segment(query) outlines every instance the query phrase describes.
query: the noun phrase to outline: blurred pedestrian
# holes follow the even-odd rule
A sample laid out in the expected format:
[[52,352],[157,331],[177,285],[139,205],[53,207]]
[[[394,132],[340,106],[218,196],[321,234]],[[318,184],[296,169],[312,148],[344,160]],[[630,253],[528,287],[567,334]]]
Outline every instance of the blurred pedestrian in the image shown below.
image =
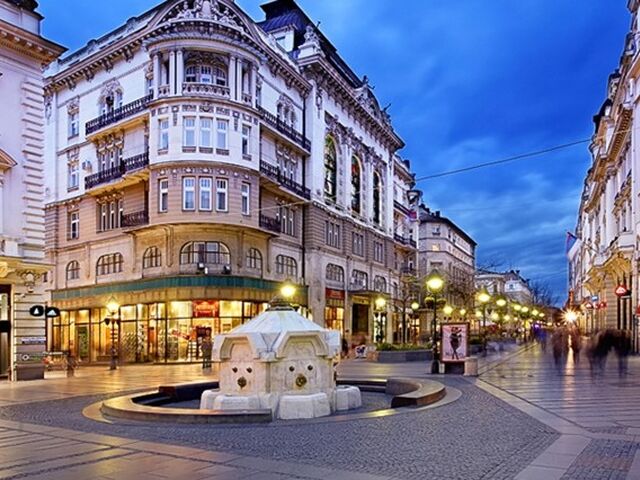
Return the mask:
[[343,359],[348,358],[349,354],[349,343],[347,339],[347,337],[349,334],[349,330],[346,330],[345,333],[342,338],[341,343],[341,355]]
[[618,370],[619,376],[627,375],[628,369],[628,357],[632,349],[630,336],[627,331],[619,330],[615,334],[615,340],[613,346],[614,349],[618,358]]
[[574,326],[570,332],[570,336],[571,348],[573,355],[574,363],[578,364],[580,359],[580,353],[582,346],[582,339],[580,331],[578,327]]
[[560,370],[564,359],[568,351],[568,336],[565,328],[561,327],[556,330],[553,334],[551,338],[553,353],[554,361],[557,369]]

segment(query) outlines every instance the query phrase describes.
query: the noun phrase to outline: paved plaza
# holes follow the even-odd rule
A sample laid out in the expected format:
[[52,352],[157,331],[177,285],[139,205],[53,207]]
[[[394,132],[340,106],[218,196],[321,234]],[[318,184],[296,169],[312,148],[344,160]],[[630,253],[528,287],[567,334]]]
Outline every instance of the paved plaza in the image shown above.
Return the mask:
[[[566,369],[558,371],[547,357],[536,347],[506,356],[491,358],[480,367],[484,372],[479,379],[435,376],[461,397],[444,405],[396,415],[341,421],[330,419],[311,422],[275,422],[269,425],[233,426],[149,424],[130,421],[97,422],[84,417],[81,410],[101,399],[128,391],[143,390],[162,384],[215,379],[215,374],[204,377],[197,365],[151,366],[126,366],[113,373],[102,367],[81,368],[73,379],[56,374],[44,381],[0,385],[0,478],[188,479],[329,479],[423,478],[470,479],[611,479],[640,478],[640,407],[634,400],[640,390],[640,360],[632,359],[629,375],[619,379],[614,362],[609,364],[606,377],[592,379],[586,362],[575,367],[571,358]],[[348,378],[427,377],[425,363],[384,364],[350,360],[340,366],[341,375]]]

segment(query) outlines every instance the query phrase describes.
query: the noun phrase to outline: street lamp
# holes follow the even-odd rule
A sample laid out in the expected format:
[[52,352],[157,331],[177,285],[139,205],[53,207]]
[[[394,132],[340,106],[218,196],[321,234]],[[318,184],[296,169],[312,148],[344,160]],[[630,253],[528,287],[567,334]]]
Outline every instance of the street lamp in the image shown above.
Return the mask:
[[382,315],[384,310],[386,306],[386,299],[383,297],[377,297],[374,302],[376,312],[378,329],[378,333],[376,336],[376,341],[381,342],[385,339],[385,335],[384,329],[382,323]]
[[487,356],[487,345],[486,322],[486,307],[487,303],[491,300],[491,296],[488,292],[484,286],[477,294],[477,301],[481,304],[482,308],[482,312],[483,328],[482,337],[483,351],[482,356]]
[[106,307],[109,317],[104,319],[104,322],[106,326],[111,328],[111,346],[110,351],[111,355],[110,362],[110,370],[117,370],[117,360],[118,354],[116,346],[116,328],[119,328],[120,324],[120,319],[116,318],[119,312],[120,306],[113,296],[107,301]]
[[428,277],[426,281],[426,288],[433,298],[433,308],[432,331],[432,356],[431,373],[435,374],[439,373],[438,347],[437,330],[437,314],[438,294],[442,292],[444,285],[444,280],[435,269]]
[[296,287],[292,283],[286,282],[281,286],[280,291],[281,296],[286,300],[289,301],[295,296],[296,292]]
[[567,323],[571,323],[572,324],[576,322],[578,318],[578,314],[575,311],[571,310],[567,310],[564,314],[564,318]]
[[454,310],[454,308],[453,307],[449,305],[445,305],[443,308],[443,314],[444,312],[445,316],[450,317],[452,314]]
[[496,300],[496,305],[501,308],[504,308],[507,304],[507,303],[506,299],[502,298],[500,298]]

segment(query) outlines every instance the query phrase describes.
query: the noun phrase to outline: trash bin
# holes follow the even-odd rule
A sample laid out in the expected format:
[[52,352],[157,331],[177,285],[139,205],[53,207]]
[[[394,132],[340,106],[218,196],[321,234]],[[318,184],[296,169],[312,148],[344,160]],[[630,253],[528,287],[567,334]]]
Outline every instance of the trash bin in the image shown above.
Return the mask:
[[476,357],[470,357],[465,360],[464,376],[478,376],[478,358]]

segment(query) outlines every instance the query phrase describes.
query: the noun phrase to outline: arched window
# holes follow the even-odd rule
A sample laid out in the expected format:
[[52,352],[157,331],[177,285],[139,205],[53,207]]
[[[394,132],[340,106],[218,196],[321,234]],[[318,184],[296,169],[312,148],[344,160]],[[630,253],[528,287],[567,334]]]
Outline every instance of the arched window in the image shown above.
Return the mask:
[[230,253],[228,247],[223,242],[208,242],[198,241],[196,242],[189,242],[183,245],[180,254],[180,264],[185,265],[202,263],[210,265],[231,265]]
[[351,174],[351,184],[352,188],[351,207],[353,213],[361,214],[361,188],[362,182],[361,175],[362,171],[360,161],[356,156],[352,157]]
[[148,248],[147,248],[143,255],[143,269],[147,269],[151,268],[160,267],[162,263],[161,262],[161,253],[158,247],[153,246]]
[[351,279],[352,287],[355,289],[364,289],[364,290],[368,289],[368,275],[366,272],[358,270],[353,270]]
[[324,164],[325,170],[324,193],[326,198],[334,203],[337,199],[337,152],[335,143],[332,137],[327,137],[325,144],[325,155]]
[[225,66],[217,64],[188,64],[185,70],[184,81],[188,83],[194,83],[213,84],[219,86],[227,86],[227,74]]
[[288,277],[293,278],[297,278],[297,263],[295,259],[291,257],[282,255],[278,255],[276,258],[276,273],[285,275]]
[[98,260],[96,266],[96,275],[99,276],[108,275],[116,273],[121,273],[123,270],[123,256],[119,253],[114,253],[101,256]]
[[66,267],[66,278],[68,281],[71,280],[75,280],[79,279],[80,271],[80,265],[78,261],[74,260],[70,262],[69,262]]
[[344,270],[341,266],[333,264],[328,264],[326,268],[326,279],[330,281],[344,283]]
[[387,283],[385,278],[381,276],[376,276],[374,279],[374,290],[378,292],[386,293],[387,289]]
[[263,268],[263,258],[261,253],[258,249],[254,248],[250,248],[247,252],[246,257],[246,268],[251,270],[255,270],[261,272]]
[[380,175],[378,172],[374,172],[373,177],[373,220],[375,224],[380,225],[382,220],[381,211],[382,188],[382,184]]

